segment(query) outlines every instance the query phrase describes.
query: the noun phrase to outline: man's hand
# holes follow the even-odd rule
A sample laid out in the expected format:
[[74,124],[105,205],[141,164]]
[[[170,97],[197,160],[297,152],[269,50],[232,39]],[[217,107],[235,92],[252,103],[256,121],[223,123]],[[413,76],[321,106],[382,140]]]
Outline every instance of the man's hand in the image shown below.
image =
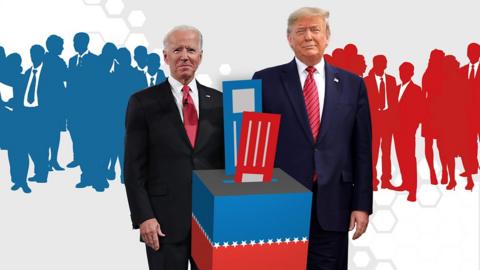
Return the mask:
[[362,234],[366,231],[369,220],[369,216],[367,212],[363,211],[353,211],[351,214],[349,230],[351,231],[356,227],[355,233],[354,234],[352,238],[354,240],[358,239]]
[[140,226],[140,234],[142,239],[146,244],[146,245],[150,247],[156,251],[159,250],[160,246],[159,237],[157,236],[160,236],[164,237],[165,235],[161,230],[160,223],[159,225],[158,221],[154,218],[144,221]]

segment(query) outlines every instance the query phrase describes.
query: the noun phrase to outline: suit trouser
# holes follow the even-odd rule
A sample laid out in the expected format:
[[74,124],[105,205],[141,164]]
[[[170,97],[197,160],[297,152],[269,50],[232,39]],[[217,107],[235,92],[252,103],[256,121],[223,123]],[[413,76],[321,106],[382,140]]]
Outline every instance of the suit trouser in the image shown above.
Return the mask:
[[477,134],[473,133],[472,133],[465,135],[465,141],[463,142],[464,146],[462,150],[460,153],[461,158],[464,168],[465,171],[470,174],[476,174],[478,170],[478,165],[479,167],[477,156],[478,149],[477,138]]
[[307,270],[348,270],[348,232],[341,232],[327,231],[322,229],[318,221],[317,214],[316,200],[317,194],[315,186],[312,201],[312,209],[308,249]]
[[191,255],[191,240],[190,235],[187,240],[177,243],[161,243],[159,251],[155,251],[146,245],[147,257],[150,270],[188,270],[188,260],[190,260],[192,270],[196,270],[198,269]]
[[390,126],[391,122],[389,111],[384,111],[380,112],[377,112],[376,120],[372,126],[372,146],[373,180],[375,182],[377,178],[376,164],[377,164],[379,152],[381,147],[382,153],[382,174],[381,178],[382,182],[387,182],[391,180],[391,152],[392,130]]
[[21,186],[27,185],[27,178],[29,162],[28,155],[27,151],[24,146],[15,142],[15,145],[10,146],[8,150],[8,157],[10,166],[10,170],[11,180],[14,184]]
[[394,134],[396,152],[402,178],[402,186],[412,193],[416,194],[417,186],[417,162],[415,152],[415,132],[406,132],[406,134],[398,133]]
[[34,164],[35,174],[39,179],[46,181],[48,176],[48,167],[49,145],[49,137],[51,128],[51,124],[46,117],[46,114],[44,110],[36,108],[25,108],[22,113],[23,120],[26,126],[21,135],[25,140],[25,144],[28,148],[28,152],[30,155]]

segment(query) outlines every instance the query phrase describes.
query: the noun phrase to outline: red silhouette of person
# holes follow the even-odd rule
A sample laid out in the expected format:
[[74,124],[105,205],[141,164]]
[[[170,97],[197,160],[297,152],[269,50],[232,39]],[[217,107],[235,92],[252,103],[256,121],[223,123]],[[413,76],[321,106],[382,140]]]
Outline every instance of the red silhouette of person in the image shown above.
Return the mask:
[[[421,133],[425,140],[425,155],[430,171],[430,180],[432,185],[437,185],[438,183],[434,167],[434,153],[433,144],[434,140],[438,138],[439,131],[438,127],[442,125],[441,113],[442,109],[440,102],[441,98],[441,92],[444,78],[443,75],[444,71],[443,64],[445,56],[444,52],[437,49],[431,50],[428,66],[422,78],[422,88],[425,99],[424,114],[422,125],[422,133]],[[448,178],[442,177],[442,184],[446,184]],[[442,165],[442,175],[447,175],[446,170]],[[437,141],[437,149],[438,147],[438,140]]]
[[383,55],[376,55],[373,59],[373,66],[371,71],[368,76],[364,79],[367,89],[371,114],[372,124],[372,149],[373,171],[373,189],[378,190],[378,185],[380,181],[377,178],[376,166],[380,148],[382,152],[382,165],[381,188],[387,188],[392,189],[394,188],[390,181],[392,177],[391,174],[391,147],[393,115],[392,110],[399,98],[395,95],[397,86],[395,78],[385,72],[387,65],[387,58]]
[[467,53],[470,62],[462,67],[460,71],[461,76],[464,81],[464,88],[458,90],[463,97],[464,102],[465,118],[461,120],[463,124],[463,132],[462,148],[460,152],[460,156],[465,170],[460,176],[467,178],[466,190],[472,190],[474,186],[472,175],[476,174],[478,170],[478,165],[477,155],[478,147],[477,143],[478,133],[478,117],[475,112],[475,108],[478,108],[478,97],[480,77],[478,75],[478,71],[480,52],[480,44],[472,43],[468,46]]
[[455,176],[455,157],[460,155],[464,147],[464,139],[467,123],[466,95],[462,92],[465,86],[464,86],[459,63],[453,55],[449,55],[445,57],[444,66],[444,81],[442,85],[439,101],[439,106],[441,109],[438,113],[443,122],[438,127],[438,135],[437,142],[440,155],[440,159],[442,163],[442,183],[448,183],[447,190],[455,189],[457,184]]
[[405,190],[409,193],[407,199],[409,201],[416,201],[417,183],[417,163],[415,153],[415,148],[416,144],[415,135],[423,116],[422,108],[424,107],[425,100],[423,96],[421,88],[412,81],[412,77],[414,74],[414,66],[409,62],[403,62],[399,68],[401,83],[398,87],[398,102],[394,108],[394,119],[395,124],[393,128],[393,134],[396,152],[403,184],[395,189],[398,190]]

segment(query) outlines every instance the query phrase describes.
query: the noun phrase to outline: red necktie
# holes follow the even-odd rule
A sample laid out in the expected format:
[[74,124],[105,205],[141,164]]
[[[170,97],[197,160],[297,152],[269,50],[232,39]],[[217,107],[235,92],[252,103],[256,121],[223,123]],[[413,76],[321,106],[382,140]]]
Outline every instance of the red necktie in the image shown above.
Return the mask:
[[469,77],[469,80],[473,80],[475,77],[475,73],[474,66],[475,65],[471,64],[471,69]]
[[381,77],[379,93],[379,99],[380,97],[379,105],[379,109],[382,110],[384,109],[386,104],[385,101],[386,93],[385,84],[383,78],[384,77]]
[[183,105],[183,114],[184,126],[188,137],[193,148],[195,146],[195,142],[196,138],[198,123],[198,117],[196,109],[192,98],[189,93],[190,89],[186,84],[182,89],[183,95],[182,101]]
[[314,75],[313,75],[316,70],[314,67],[310,66],[305,69],[308,73],[307,77],[305,81],[303,92],[305,101],[306,108],[314,141],[316,141],[320,125],[320,107],[319,102],[318,91],[317,86],[314,79]]
[[[314,140],[316,142],[318,134],[320,123],[320,110],[317,86],[313,75],[316,70],[314,67],[310,66],[305,69],[308,73],[307,77],[305,81],[304,88],[303,92],[308,116],[311,129]],[[314,172],[312,177],[312,181],[316,183],[317,177],[316,171],[314,167]]]

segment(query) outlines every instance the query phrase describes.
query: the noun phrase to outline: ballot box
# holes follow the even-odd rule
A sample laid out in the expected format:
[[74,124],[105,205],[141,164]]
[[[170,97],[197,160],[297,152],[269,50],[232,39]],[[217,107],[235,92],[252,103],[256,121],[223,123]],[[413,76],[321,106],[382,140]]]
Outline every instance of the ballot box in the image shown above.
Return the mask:
[[203,270],[223,270],[286,269],[293,270],[306,268],[312,193],[282,170],[275,168],[270,182],[256,182],[238,183],[234,181],[232,176],[226,176],[224,170],[199,170],[193,171],[192,182],[192,255],[199,268]]

